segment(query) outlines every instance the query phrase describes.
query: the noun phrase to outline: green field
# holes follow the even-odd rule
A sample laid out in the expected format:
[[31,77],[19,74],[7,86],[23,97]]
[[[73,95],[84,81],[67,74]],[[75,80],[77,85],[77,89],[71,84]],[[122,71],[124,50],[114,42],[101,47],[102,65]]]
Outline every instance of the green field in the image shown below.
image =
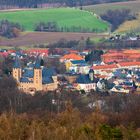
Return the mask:
[[77,27],[85,28],[94,29],[105,31],[107,31],[108,27],[108,24],[105,22],[99,19],[91,13],[87,11],[82,11],[78,9],[68,8],[58,8],[54,9],[46,9],[30,10],[18,11],[0,12],[0,20],[4,19],[8,19],[9,21],[16,22],[20,24],[28,31],[33,31],[35,27],[36,24],[40,22],[44,22],[53,21],[57,22],[58,26],[61,27],[65,27],[70,28],[74,26]]

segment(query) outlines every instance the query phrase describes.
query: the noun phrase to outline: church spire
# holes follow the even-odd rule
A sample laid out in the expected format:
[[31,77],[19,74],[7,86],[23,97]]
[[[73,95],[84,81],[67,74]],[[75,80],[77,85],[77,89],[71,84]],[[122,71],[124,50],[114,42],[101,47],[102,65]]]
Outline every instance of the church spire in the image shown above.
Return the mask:
[[18,56],[16,54],[15,61],[13,67],[14,68],[21,68],[21,66]]
[[41,62],[39,56],[37,56],[37,57],[34,68],[36,69],[40,69],[41,67]]

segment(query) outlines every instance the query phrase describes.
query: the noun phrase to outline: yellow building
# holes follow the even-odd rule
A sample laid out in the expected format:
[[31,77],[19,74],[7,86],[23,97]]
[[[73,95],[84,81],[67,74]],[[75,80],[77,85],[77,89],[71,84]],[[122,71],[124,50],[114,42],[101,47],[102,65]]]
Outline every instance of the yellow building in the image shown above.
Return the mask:
[[37,91],[53,91],[57,89],[58,88],[58,84],[57,75],[54,69],[49,69],[40,65],[40,60],[38,57],[37,59],[35,63],[35,64],[30,67],[28,67],[24,69],[21,68],[20,63],[18,59],[18,57],[16,57],[15,62],[13,68],[13,74],[12,72],[13,77],[17,82],[19,89],[25,92],[26,93],[34,94]]

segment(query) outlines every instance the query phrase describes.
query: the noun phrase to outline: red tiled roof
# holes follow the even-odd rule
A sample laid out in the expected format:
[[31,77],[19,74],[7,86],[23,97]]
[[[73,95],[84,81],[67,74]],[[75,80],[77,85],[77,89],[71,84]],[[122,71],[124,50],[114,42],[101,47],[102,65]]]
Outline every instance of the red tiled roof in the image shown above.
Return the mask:
[[123,53],[128,54],[135,54],[139,53],[140,55],[140,51],[138,50],[124,50]]
[[140,62],[120,62],[119,64],[121,67],[130,66],[140,66]]
[[129,55],[128,57],[133,59],[134,58],[135,59],[140,58],[140,54],[137,54],[133,55]]
[[107,65],[103,65],[93,66],[94,71],[95,70],[100,70],[105,69],[103,70],[110,69],[114,69],[119,67],[115,64],[108,65],[106,64]]
[[60,59],[65,59],[63,60],[68,59],[79,60],[83,60],[83,57],[74,53],[69,54],[65,55]]
[[26,51],[32,53],[34,52],[43,53],[48,53],[48,49],[30,49]]
[[136,66],[140,66],[140,62],[121,62],[117,64],[105,65],[93,66],[93,69],[96,70],[111,70],[116,68],[123,67]]
[[106,57],[120,56],[123,56],[125,54],[119,53],[115,52],[117,53],[107,53],[101,56]]

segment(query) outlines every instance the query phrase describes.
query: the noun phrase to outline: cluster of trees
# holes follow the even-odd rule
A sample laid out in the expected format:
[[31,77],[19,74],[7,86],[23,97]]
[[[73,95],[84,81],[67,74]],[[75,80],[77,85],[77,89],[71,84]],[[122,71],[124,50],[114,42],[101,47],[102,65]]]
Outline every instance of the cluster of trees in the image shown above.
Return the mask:
[[[86,38],[86,39],[82,37],[81,38],[79,41],[73,40],[69,41],[65,39],[62,39],[55,43],[47,45],[36,45],[33,47],[42,48],[49,48],[49,49],[52,55],[53,54],[58,54],[58,50],[57,52],[55,48],[61,48],[61,50],[65,49],[66,48],[75,49],[82,52],[82,51],[86,49],[94,50],[98,50],[115,49],[126,49],[139,48],[139,40],[134,41],[130,40],[129,41],[127,40],[122,39],[118,40],[115,40],[113,41],[102,38],[100,42],[95,43],[94,41],[89,38],[91,37]],[[63,53],[63,50],[62,53],[60,55],[64,54]],[[97,58],[99,58],[98,56]]]
[[139,40],[135,41],[129,40],[131,41],[126,40],[122,40],[110,41],[111,40],[99,43],[93,45],[93,48],[102,49],[102,50],[107,49],[119,49],[117,50],[121,49],[119,50],[124,49],[132,49],[133,48],[134,49],[139,48]]
[[99,111],[97,111],[88,115],[80,113],[77,109],[73,109],[70,104],[67,104],[67,109],[63,112],[59,114],[51,116],[46,113],[45,117],[39,116],[41,117],[33,117],[33,115],[21,114],[23,115],[11,114],[2,114],[0,117],[0,139],[2,140],[6,139],[7,140],[20,140],[24,139],[29,140],[27,139],[34,140],[87,140],[139,140],[140,135],[140,131],[132,124],[130,123],[128,126],[120,125],[117,126],[109,125],[108,121],[109,121],[107,116],[103,114]]
[[96,33],[103,32],[103,30],[96,29],[84,28],[79,26],[78,28],[78,26],[66,27],[59,27],[57,23],[53,21],[54,22],[48,22],[46,23],[42,22],[38,23],[35,27],[35,31],[46,32],[84,32],[82,33],[91,32],[95,32]]
[[58,26],[56,22],[48,22],[46,23],[42,22],[38,24],[37,24],[35,28],[35,31],[48,32],[55,32],[59,31],[59,30]]
[[[86,98],[87,103],[84,101],[83,103],[83,98],[78,92],[74,92],[66,91],[62,88],[59,93],[57,92],[53,92],[45,94],[41,93],[38,93],[34,96],[27,95],[17,90],[16,82],[11,78],[5,77],[2,79],[0,79],[0,113],[1,111],[0,120],[0,139],[14,140],[25,139],[42,140],[40,139],[51,140],[63,140],[67,139],[80,140],[92,140],[96,139],[104,140],[115,139],[120,140],[124,139],[129,140],[138,140],[140,136],[140,130],[139,132],[140,122],[139,120],[140,116],[139,104],[140,96],[138,95],[125,95],[121,94],[115,95],[100,94],[92,91]],[[87,108],[88,103],[93,103],[98,100],[106,102],[106,106],[101,109],[98,108],[98,106],[92,109]],[[52,103],[52,99],[56,99],[54,103]],[[7,112],[8,113],[2,113]]]
[[17,23],[10,22],[7,20],[1,20],[0,23],[0,36],[7,37],[7,38],[11,38],[18,37],[21,31],[23,31],[23,30],[22,26]]
[[85,0],[87,1],[81,0],[52,0],[54,1],[50,0],[0,0],[0,9],[4,8],[17,7],[21,8],[25,7],[30,8],[36,8],[40,5],[44,6],[43,5],[43,4],[48,3],[58,3],[64,5],[64,4],[71,7],[80,6],[82,7],[83,5],[96,4],[102,3],[113,2],[126,1],[130,1],[128,0]]
[[88,55],[85,56],[85,60],[90,63],[92,64],[94,60],[95,61],[101,61],[101,56],[103,55],[103,51],[101,50],[95,50],[91,51]]
[[51,44],[47,47],[50,48],[50,51],[52,47],[52,49],[57,48],[73,48],[77,47],[77,46],[79,42],[80,41],[71,40],[73,41],[68,41],[65,39],[60,39],[57,43]]
[[130,9],[123,9],[121,10],[108,10],[105,14],[101,15],[101,18],[106,21],[108,21],[111,25],[111,27],[112,31],[113,31],[118,28],[121,24],[127,20],[132,20],[137,18],[133,15],[132,14]]

